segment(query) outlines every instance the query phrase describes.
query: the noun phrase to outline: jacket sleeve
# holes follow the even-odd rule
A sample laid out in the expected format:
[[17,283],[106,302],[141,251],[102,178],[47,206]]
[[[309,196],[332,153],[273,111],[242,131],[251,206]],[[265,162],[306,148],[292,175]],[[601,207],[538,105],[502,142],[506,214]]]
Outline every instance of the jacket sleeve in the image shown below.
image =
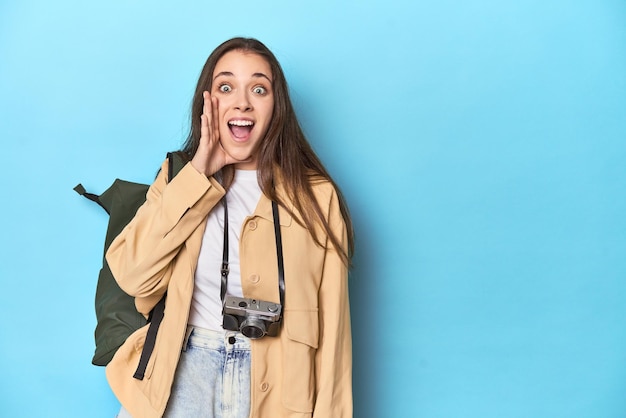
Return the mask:
[[[336,249],[329,245],[326,253],[319,295],[320,340],[316,356],[316,365],[317,393],[313,417],[318,418],[330,417],[339,418],[352,418],[352,347],[348,287],[348,268],[340,257]],[[341,239],[342,246],[347,249],[347,236],[345,224],[340,212],[337,195],[333,192],[330,204],[329,223],[332,229]]]
[[168,185],[167,180],[168,161],[165,161],[156,179],[147,192],[146,201],[139,209],[133,219],[113,241],[107,251],[106,258],[113,274],[120,287],[127,293],[139,299],[144,298],[155,303],[137,304],[138,310],[146,315],[165,292],[171,276],[172,264],[181,247],[189,237],[198,227],[225,193],[220,184],[214,178],[208,178],[193,168],[188,162]]

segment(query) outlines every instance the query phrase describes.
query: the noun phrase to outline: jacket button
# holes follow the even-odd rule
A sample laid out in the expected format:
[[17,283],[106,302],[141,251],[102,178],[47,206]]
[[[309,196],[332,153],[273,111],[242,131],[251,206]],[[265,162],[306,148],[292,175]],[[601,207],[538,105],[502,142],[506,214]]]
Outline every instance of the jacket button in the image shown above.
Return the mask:
[[259,275],[255,274],[254,274],[249,277],[249,281],[253,283],[258,283],[260,279]]
[[260,386],[260,390],[263,392],[266,392],[269,388],[269,384],[266,382],[262,382]]
[[251,220],[248,225],[250,230],[255,230],[257,227],[257,222],[255,220]]

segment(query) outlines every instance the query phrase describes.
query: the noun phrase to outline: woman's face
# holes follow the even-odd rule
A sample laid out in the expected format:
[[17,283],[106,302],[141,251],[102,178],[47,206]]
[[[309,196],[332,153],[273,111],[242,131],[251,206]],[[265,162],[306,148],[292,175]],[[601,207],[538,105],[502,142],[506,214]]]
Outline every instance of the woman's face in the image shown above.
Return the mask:
[[234,164],[237,169],[257,169],[259,145],[265,136],[272,117],[274,102],[271,68],[264,58],[256,54],[237,50],[233,50],[222,56],[217,63],[213,75],[211,96],[218,98],[218,119],[220,138],[221,143],[226,153],[238,161],[246,161]]

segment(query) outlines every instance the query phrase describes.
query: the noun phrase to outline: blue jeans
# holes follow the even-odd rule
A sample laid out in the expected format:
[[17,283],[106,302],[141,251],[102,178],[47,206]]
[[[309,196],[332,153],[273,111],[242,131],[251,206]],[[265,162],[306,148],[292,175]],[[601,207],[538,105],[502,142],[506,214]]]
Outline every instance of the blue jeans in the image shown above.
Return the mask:
[[[170,396],[164,416],[166,418],[248,418],[250,413],[250,340],[240,333],[229,331],[222,332],[212,331],[192,326],[191,332],[178,364]],[[123,407],[118,418],[131,417]]]

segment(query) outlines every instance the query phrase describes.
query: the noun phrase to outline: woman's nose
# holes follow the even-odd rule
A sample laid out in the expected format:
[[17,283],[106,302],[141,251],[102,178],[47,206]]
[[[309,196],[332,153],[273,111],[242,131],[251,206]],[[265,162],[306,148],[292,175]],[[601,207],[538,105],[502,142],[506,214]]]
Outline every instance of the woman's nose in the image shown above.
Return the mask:
[[247,92],[244,91],[239,94],[235,103],[235,107],[237,110],[244,111],[248,111],[252,110],[252,106],[248,96]]

